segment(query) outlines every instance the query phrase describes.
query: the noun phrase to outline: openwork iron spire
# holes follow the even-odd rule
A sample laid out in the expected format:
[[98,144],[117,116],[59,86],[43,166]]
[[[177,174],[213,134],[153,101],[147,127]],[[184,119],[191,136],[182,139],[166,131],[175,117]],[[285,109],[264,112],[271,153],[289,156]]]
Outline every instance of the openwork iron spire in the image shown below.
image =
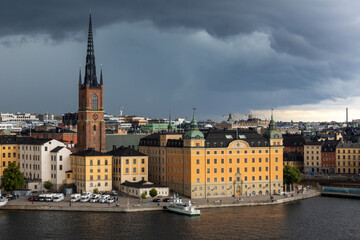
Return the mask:
[[98,87],[99,85],[97,81],[96,71],[95,58],[94,51],[93,36],[92,25],[91,12],[90,10],[89,23],[88,37],[87,52],[86,60],[85,73],[85,79],[84,83],[90,85],[90,87]]

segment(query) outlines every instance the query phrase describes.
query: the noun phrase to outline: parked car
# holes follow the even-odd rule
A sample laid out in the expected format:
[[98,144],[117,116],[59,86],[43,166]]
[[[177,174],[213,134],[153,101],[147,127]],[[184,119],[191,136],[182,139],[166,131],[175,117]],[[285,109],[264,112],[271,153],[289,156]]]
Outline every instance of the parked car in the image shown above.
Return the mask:
[[70,198],[70,202],[75,202],[80,201],[81,197],[81,194],[72,194]]
[[41,194],[40,196],[39,194],[39,201],[45,201],[45,194]]
[[89,202],[91,197],[91,195],[82,195],[80,201],[83,202]]
[[13,200],[16,199],[16,196],[14,195],[8,194],[4,196],[9,200]]
[[55,194],[53,198],[53,202],[59,202],[63,200],[64,200],[64,194],[62,193],[58,193],[60,194]]
[[108,201],[107,200],[111,197],[108,195],[102,195],[99,200],[100,203],[104,203]]
[[100,198],[101,195],[99,194],[95,194],[91,196],[90,202],[98,202]]
[[165,198],[161,201],[166,202],[170,202],[171,199],[169,198]]
[[111,197],[107,199],[107,203],[112,203],[116,200],[112,197]]
[[157,198],[153,199],[153,202],[161,202],[161,199]]
[[29,197],[28,196],[28,201],[35,201],[33,196]]

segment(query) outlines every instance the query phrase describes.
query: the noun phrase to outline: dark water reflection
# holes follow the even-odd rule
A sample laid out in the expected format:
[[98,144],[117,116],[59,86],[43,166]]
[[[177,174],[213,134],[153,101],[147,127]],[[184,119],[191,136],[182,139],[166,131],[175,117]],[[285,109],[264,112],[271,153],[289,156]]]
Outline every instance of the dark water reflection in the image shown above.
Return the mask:
[[151,212],[122,214],[114,213],[92,213],[58,212],[14,211],[0,211],[0,239],[115,239],[360,239],[360,201],[349,199],[323,198],[315,198],[284,205],[257,207],[231,208],[203,210],[201,217],[188,217],[162,212]]

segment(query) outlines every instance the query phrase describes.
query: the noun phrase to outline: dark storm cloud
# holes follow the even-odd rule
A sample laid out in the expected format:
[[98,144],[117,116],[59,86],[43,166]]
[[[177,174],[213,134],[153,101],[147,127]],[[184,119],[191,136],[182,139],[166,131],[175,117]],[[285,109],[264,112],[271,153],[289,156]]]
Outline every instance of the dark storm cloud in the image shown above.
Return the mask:
[[[85,46],[88,9],[92,7],[95,33],[115,25],[113,34],[101,39],[100,35],[95,35],[95,48],[97,59],[101,59],[107,67],[107,76],[113,87],[107,96],[108,107],[113,111],[118,107],[115,89],[124,87],[124,83],[113,80],[120,77],[129,81],[126,86],[130,88],[138,88],[136,93],[148,102],[153,101],[152,112],[158,114],[171,105],[176,106],[182,114],[189,105],[196,104],[207,114],[218,114],[236,109],[247,111],[251,109],[310,103],[315,103],[325,99],[358,94],[351,86],[360,74],[358,68],[360,61],[359,57],[360,22],[357,15],[360,3],[352,0],[342,4],[338,1],[279,1],[182,0],[102,1],[69,0],[55,1],[45,0],[41,1],[7,1],[1,9],[0,20],[0,43],[10,48],[16,45],[25,46],[29,38],[41,37],[45,43],[57,45],[75,40]],[[149,106],[143,107],[141,101],[128,102],[122,99],[131,109],[138,108],[138,115],[148,110]],[[59,59],[66,59],[66,55],[74,57],[68,50],[59,51]],[[58,68],[53,68],[60,72],[52,77],[61,79],[65,77]],[[134,97],[127,91],[123,93],[126,99]],[[83,55],[75,57],[77,61],[84,62]],[[39,84],[44,84],[46,77],[39,77]],[[20,36],[16,41],[10,36]],[[39,52],[44,51],[38,43]],[[43,66],[47,60],[41,60]]]

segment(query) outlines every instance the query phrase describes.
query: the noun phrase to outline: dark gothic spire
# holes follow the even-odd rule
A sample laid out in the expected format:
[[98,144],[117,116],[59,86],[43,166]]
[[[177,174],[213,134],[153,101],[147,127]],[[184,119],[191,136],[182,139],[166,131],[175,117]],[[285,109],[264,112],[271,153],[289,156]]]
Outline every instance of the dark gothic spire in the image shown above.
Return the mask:
[[93,35],[92,28],[91,11],[90,9],[89,24],[88,36],[87,53],[86,59],[85,74],[85,79],[84,83],[90,85],[90,87],[97,87],[98,85],[96,73],[95,57],[94,52]]
[[81,85],[82,84],[81,79],[81,64],[79,67],[79,85]]
[[101,63],[101,67],[100,80],[100,85],[103,85],[103,80],[102,69],[102,65]]

